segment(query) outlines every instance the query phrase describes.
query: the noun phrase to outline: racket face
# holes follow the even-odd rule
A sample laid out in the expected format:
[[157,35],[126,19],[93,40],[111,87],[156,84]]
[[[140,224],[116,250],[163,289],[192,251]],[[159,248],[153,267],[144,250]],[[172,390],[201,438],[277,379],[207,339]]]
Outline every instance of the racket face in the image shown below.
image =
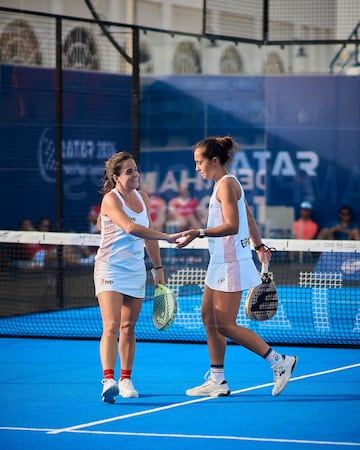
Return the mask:
[[276,288],[274,282],[266,282],[254,288],[250,289],[247,295],[245,303],[245,314],[251,319],[257,321],[263,321],[271,319],[276,313],[278,306],[278,297]]
[[170,289],[163,286],[159,286],[155,291],[153,305],[153,312],[152,317],[155,328],[161,331],[167,330],[171,325],[175,319],[177,310],[177,303],[176,299],[174,295]]

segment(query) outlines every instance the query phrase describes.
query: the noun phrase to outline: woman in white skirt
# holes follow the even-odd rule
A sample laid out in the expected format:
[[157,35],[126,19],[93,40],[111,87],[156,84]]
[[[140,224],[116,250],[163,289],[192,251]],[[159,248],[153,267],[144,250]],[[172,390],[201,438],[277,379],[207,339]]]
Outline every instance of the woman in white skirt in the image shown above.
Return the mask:
[[[169,235],[152,229],[149,208],[149,200],[147,194],[137,190],[139,186],[139,173],[135,162],[131,154],[126,152],[117,152],[106,161],[103,191],[103,196],[99,218],[101,230],[101,242],[95,258],[94,277],[95,290],[100,306],[103,328],[100,344],[100,356],[103,372],[103,381],[102,400],[112,404],[118,394],[125,398],[138,397],[138,393],[134,387],[131,377],[135,351],[136,340],[134,331],[145,295],[146,273],[144,258],[144,245],[154,267],[154,286],[165,282],[158,241],[163,240],[174,243],[183,233]],[[121,365],[120,380],[116,383],[114,371],[118,345]]]
[[188,396],[226,396],[231,394],[224,375],[224,362],[227,338],[256,353],[268,361],[273,370],[275,383],[272,393],[275,396],[280,394],[286,386],[297,361],[297,356],[281,356],[267,344],[261,337],[251,330],[237,325],[236,321],[242,292],[261,283],[260,278],[251,254],[250,241],[253,245],[261,263],[271,256],[262,242],[259,230],[246,201],[243,188],[235,176],[228,174],[228,169],[235,143],[231,137],[210,137],[194,145],[194,156],[196,169],[205,180],[213,179],[215,183],[209,204],[207,229],[190,229],[177,247],[184,247],[196,238],[208,237],[210,259],[207,272],[202,303],[202,318],[206,331],[210,362],[209,378],[201,385],[186,391]]

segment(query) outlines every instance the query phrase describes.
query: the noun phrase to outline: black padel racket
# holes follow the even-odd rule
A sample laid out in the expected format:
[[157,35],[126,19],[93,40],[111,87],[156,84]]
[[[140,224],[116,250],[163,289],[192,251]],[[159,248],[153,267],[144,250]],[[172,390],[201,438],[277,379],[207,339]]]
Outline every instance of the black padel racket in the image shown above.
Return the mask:
[[251,319],[255,321],[265,321],[271,319],[276,314],[278,306],[278,295],[276,287],[268,271],[268,264],[262,264],[261,277],[262,283],[254,288],[249,289],[245,302],[245,314]]

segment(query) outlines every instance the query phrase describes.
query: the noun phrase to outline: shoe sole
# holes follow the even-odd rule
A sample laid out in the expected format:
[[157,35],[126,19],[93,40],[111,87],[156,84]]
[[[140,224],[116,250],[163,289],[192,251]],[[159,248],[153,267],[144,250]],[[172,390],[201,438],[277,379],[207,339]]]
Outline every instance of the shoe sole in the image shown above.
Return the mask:
[[113,387],[109,389],[102,395],[102,401],[105,403],[111,403],[111,404],[115,402],[115,397],[119,394],[119,390],[115,387]]
[[122,398],[139,398],[139,394],[134,394],[130,395],[122,394],[120,391],[119,394]]
[[[290,375],[292,375],[293,372],[296,366],[298,361],[298,357],[296,356],[294,356],[295,360],[291,368],[291,373]],[[273,393],[273,396],[277,396],[281,394],[287,386],[287,385],[289,382],[291,378],[291,376],[289,378],[289,379],[285,385],[282,389],[281,391],[280,391],[276,394],[274,395]]]
[[191,394],[187,392],[186,393],[187,396],[194,397],[225,397],[230,396],[231,393],[229,389],[227,392],[221,392],[217,394]]

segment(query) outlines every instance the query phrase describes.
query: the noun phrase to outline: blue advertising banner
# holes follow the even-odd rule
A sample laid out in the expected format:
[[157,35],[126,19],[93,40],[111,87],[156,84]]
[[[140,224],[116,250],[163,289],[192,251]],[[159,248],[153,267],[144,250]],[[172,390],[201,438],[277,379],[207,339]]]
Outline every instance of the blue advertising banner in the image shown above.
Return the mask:
[[[296,215],[300,203],[305,200],[313,202],[315,219],[322,225],[337,217],[337,209],[343,204],[351,205],[360,221],[360,84],[357,77],[336,76],[276,77],[176,76],[156,77],[143,76],[141,80],[140,121],[140,168],[143,180],[167,200],[175,195],[180,184],[188,184],[192,194],[199,197],[205,210],[212,183],[203,181],[195,171],[192,149],[196,142],[209,135],[231,135],[240,145],[234,156],[231,169],[243,183],[250,206],[283,206],[293,208]],[[55,220],[56,189],[55,178],[55,83],[54,70],[5,65],[1,65],[0,144],[0,186],[5,214],[1,215],[0,228],[17,228],[20,219],[29,218],[35,223],[42,215]],[[120,150],[131,151],[131,77],[124,75],[77,71],[63,71],[63,137],[62,148],[64,211],[64,231],[88,231],[87,216],[90,207],[99,202],[104,161],[114,152]]]
[[[55,83],[53,70],[2,65],[1,70],[0,145],[0,183],[4,212],[0,220],[0,228],[17,229],[19,222],[27,217],[35,224],[42,217],[48,217],[55,224],[56,210],[56,192],[55,117]],[[104,161],[119,149],[131,150],[131,80],[129,76],[102,74],[94,72],[72,71],[63,71],[63,137],[62,144],[64,231],[88,231],[87,216],[91,206],[99,202],[100,196],[101,181],[104,171]]]

